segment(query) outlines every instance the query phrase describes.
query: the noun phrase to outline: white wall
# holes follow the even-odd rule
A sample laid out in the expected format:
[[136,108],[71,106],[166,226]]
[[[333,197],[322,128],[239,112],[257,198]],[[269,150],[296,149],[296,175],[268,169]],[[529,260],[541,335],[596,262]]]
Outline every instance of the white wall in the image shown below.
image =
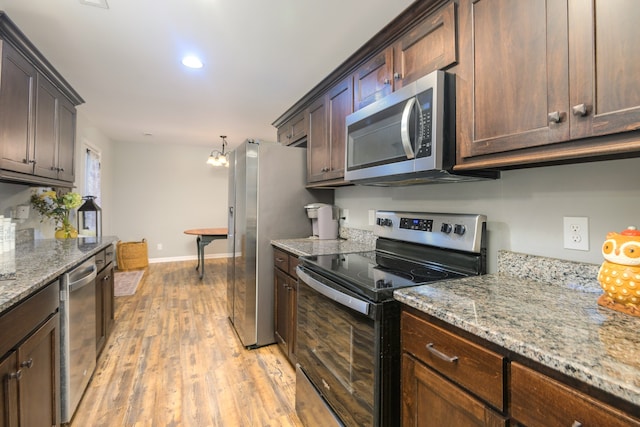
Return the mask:
[[[495,272],[497,250],[502,249],[569,260],[600,264],[603,259],[599,250],[608,231],[619,232],[631,224],[640,227],[640,158],[569,165],[535,168],[502,172],[502,179],[495,181],[437,184],[395,188],[386,188],[355,186],[336,190],[335,202],[340,208],[349,209],[349,222],[343,225],[354,228],[372,229],[368,222],[368,209],[409,210],[432,212],[453,212],[486,214],[488,218],[488,271]],[[585,216],[589,218],[589,238],[590,248],[589,252],[563,249],[563,234],[562,229],[564,216]]]
[[[136,241],[147,238],[150,259],[196,257],[195,236],[184,235],[183,230],[195,228],[227,227],[227,174],[228,168],[215,168],[205,163],[211,148],[198,146],[116,142],[114,146],[114,164],[116,168],[113,183],[113,229],[122,241]],[[205,247],[205,254],[227,254],[226,240],[217,240]],[[158,250],[158,244],[162,244],[162,250]]]

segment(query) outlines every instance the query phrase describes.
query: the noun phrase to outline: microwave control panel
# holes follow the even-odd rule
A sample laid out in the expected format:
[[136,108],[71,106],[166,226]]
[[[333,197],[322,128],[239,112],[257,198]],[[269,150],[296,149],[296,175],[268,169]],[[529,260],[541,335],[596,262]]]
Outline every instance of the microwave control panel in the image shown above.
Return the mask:
[[428,157],[432,155],[433,113],[432,103],[433,93],[433,89],[429,89],[416,96],[419,114],[418,117],[418,139],[417,137],[418,146],[416,152],[416,157]]

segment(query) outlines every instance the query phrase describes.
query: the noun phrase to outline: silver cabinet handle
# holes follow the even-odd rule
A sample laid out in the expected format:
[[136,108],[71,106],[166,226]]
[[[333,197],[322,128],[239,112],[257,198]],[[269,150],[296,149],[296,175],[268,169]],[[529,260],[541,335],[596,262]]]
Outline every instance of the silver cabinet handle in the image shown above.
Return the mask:
[[22,375],[22,374],[21,370],[18,370],[18,371],[11,373],[8,374],[8,379],[13,379],[20,380]]
[[33,365],[33,360],[34,359],[30,358],[28,360],[21,362],[20,367],[22,367],[31,368]]
[[393,74],[393,76],[395,80],[400,80],[401,78],[401,74],[397,72]]
[[560,112],[559,111],[555,111],[548,114],[548,121],[551,123],[560,123],[562,119],[562,116]]
[[413,159],[415,155],[410,138],[409,129],[409,121],[410,115],[414,107],[416,100],[415,96],[406,102],[402,115],[401,124],[401,139],[402,143],[407,159]]
[[454,363],[458,361],[458,357],[456,356],[449,356],[441,352],[436,349],[435,348],[433,343],[428,343],[426,346],[427,350],[435,356],[445,361],[450,363]]
[[576,421],[573,422],[572,427],[582,427],[583,425],[582,423],[576,420]]
[[386,85],[389,85],[391,83],[390,79],[386,78],[385,78],[383,82],[385,86]]
[[588,109],[585,103],[579,104],[572,107],[572,111],[573,115],[578,116],[586,116],[588,113]]

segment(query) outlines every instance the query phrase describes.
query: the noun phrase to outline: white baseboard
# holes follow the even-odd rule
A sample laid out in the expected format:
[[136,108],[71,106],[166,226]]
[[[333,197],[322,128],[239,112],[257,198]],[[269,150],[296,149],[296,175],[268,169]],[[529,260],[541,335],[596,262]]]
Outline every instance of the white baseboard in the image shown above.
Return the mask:
[[[170,257],[154,258],[150,258],[148,263],[162,263],[169,262],[192,261],[197,261],[197,255],[192,255],[188,256]],[[225,253],[221,253],[219,254],[209,254],[205,255],[204,259],[221,258],[228,258],[232,255]]]

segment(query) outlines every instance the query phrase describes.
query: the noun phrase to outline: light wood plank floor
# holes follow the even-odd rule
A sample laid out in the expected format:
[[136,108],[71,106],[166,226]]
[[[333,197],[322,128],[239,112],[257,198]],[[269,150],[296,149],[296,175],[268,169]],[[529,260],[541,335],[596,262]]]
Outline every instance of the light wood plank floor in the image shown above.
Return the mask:
[[195,261],[151,264],[134,296],[116,297],[116,325],[98,362],[97,369],[72,422],[71,427],[100,426],[301,426],[294,408],[295,373],[276,345],[246,351],[233,331],[226,314],[226,260],[208,259],[205,276],[201,282],[195,270]]

